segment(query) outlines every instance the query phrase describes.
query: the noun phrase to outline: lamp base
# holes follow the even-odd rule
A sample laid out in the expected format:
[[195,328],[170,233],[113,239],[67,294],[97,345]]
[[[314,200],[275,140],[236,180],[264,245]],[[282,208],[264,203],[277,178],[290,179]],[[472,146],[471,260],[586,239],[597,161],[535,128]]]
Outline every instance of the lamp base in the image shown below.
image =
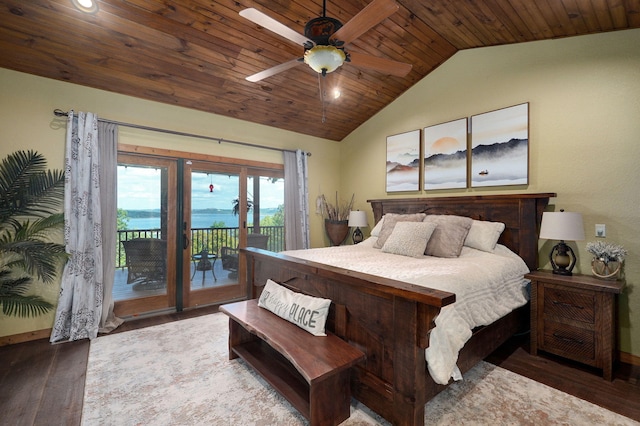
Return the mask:
[[363,234],[359,227],[357,227],[354,231],[352,237],[353,243],[356,244],[357,244],[363,241]]
[[553,269],[552,272],[554,274],[562,275],[567,276],[571,276],[572,274],[572,272],[568,270],[560,268],[556,269]]
[[549,257],[553,270],[553,274],[568,276],[572,276],[572,271],[576,262],[576,257],[573,251],[564,241],[560,241],[557,245],[552,248]]

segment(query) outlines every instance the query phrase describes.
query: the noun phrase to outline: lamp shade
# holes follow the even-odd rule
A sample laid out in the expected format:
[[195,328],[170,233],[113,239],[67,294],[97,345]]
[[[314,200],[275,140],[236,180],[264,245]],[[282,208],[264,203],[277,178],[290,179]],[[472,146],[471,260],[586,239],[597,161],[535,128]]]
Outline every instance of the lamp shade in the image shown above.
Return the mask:
[[365,211],[361,211],[350,211],[348,222],[348,227],[367,227],[368,225],[367,220],[367,216]]
[[306,51],[304,55],[304,62],[310,66],[314,71],[324,74],[332,72],[342,65],[346,58],[345,52],[333,46],[317,45]]
[[585,239],[583,220],[581,213],[559,211],[561,212],[543,212],[540,234],[540,238],[545,239],[568,241],[579,241]]

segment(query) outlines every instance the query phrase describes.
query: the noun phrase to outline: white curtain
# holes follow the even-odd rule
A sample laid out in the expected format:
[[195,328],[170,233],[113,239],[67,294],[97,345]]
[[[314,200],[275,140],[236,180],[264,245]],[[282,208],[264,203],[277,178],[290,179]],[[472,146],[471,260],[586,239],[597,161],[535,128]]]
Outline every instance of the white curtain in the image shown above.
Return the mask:
[[100,152],[100,192],[102,223],[102,258],[103,262],[102,273],[104,291],[103,295],[102,310],[99,327],[99,332],[108,333],[120,325],[124,321],[114,316],[113,309],[114,305],[112,292],[114,283],[115,267],[115,257],[117,241],[117,161],[118,125],[98,121],[98,141]]
[[[109,260],[115,254],[115,230],[105,229],[106,234],[113,234],[112,239],[107,235],[107,243],[113,245],[109,248],[103,246],[103,213],[101,209],[102,202],[114,211],[113,216],[106,219],[115,226],[115,202],[101,191],[102,187],[112,186],[109,191],[115,193],[115,186],[113,182],[101,185],[102,169],[111,169],[111,175],[116,174],[115,154],[107,154],[108,160],[115,163],[107,166],[101,163],[102,159],[99,139],[98,119],[95,114],[69,111],[67,123],[65,165],[65,189],[64,206],[65,218],[64,235],[66,247],[69,258],[64,268],[58,304],[50,341],[76,340],[84,338],[96,338],[101,323],[106,324],[107,314],[102,322],[104,304],[111,308],[111,288],[106,292],[103,258],[109,266]],[[112,327],[119,321],[114,318],[109,318],[112,322],[108,327]],[[109,143],[118,143],[112,133]],[[112,277],[109,283],[110,288],[113,281]]]
[[295,151],[297,152],[283,151],[284,159],[285,191],[284,197],[285,205],[285,249],[289,250],[304,249],[308,249],[310,245],[309,215],[308,192],[308,177],[307,154],[300,150]]

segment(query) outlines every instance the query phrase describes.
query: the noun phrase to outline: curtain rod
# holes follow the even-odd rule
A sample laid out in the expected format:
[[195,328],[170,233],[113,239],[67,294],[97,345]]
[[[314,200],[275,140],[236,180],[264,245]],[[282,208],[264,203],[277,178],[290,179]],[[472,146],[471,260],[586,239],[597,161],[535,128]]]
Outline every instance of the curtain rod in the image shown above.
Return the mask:
[[[254,144],[246,142],[230,140],[222,138],[218,138],[176,131],[140,125],[106,119],[98,117],[98,121],[132,128],[152,131],[169,134],[215,141],[219,143],[226,143],[239,145],[283,152],[297,152],[294,150],[284,149]],[[68,116],[68,112],[56,108],[53,112],[56,117]],[[305,152],[306,156],[311,156],[311,152]]]

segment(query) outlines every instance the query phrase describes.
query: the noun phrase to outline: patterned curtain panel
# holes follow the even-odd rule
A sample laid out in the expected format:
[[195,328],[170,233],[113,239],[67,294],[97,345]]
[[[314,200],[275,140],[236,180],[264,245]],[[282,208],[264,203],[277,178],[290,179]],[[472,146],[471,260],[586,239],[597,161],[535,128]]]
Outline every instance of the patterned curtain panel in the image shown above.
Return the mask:
[[64,203],[65,221],[64,234],[66,250],[70,257],[64,269],[56,314],[50,342],[97,337],[102,315],[105,292],[103,277],[103,251],[100,179],[101,158],[98,140],[98,120],[96,114],[69,111],[68,117],[66,139],[65,172],[65,198]]
[[310,246],[309,213],[308,194],[308,180],[307,157],[306,152],[299,150],[295,152],[284,151],[285,192],[284,196],[285,200],[285,250],[308,249]]

